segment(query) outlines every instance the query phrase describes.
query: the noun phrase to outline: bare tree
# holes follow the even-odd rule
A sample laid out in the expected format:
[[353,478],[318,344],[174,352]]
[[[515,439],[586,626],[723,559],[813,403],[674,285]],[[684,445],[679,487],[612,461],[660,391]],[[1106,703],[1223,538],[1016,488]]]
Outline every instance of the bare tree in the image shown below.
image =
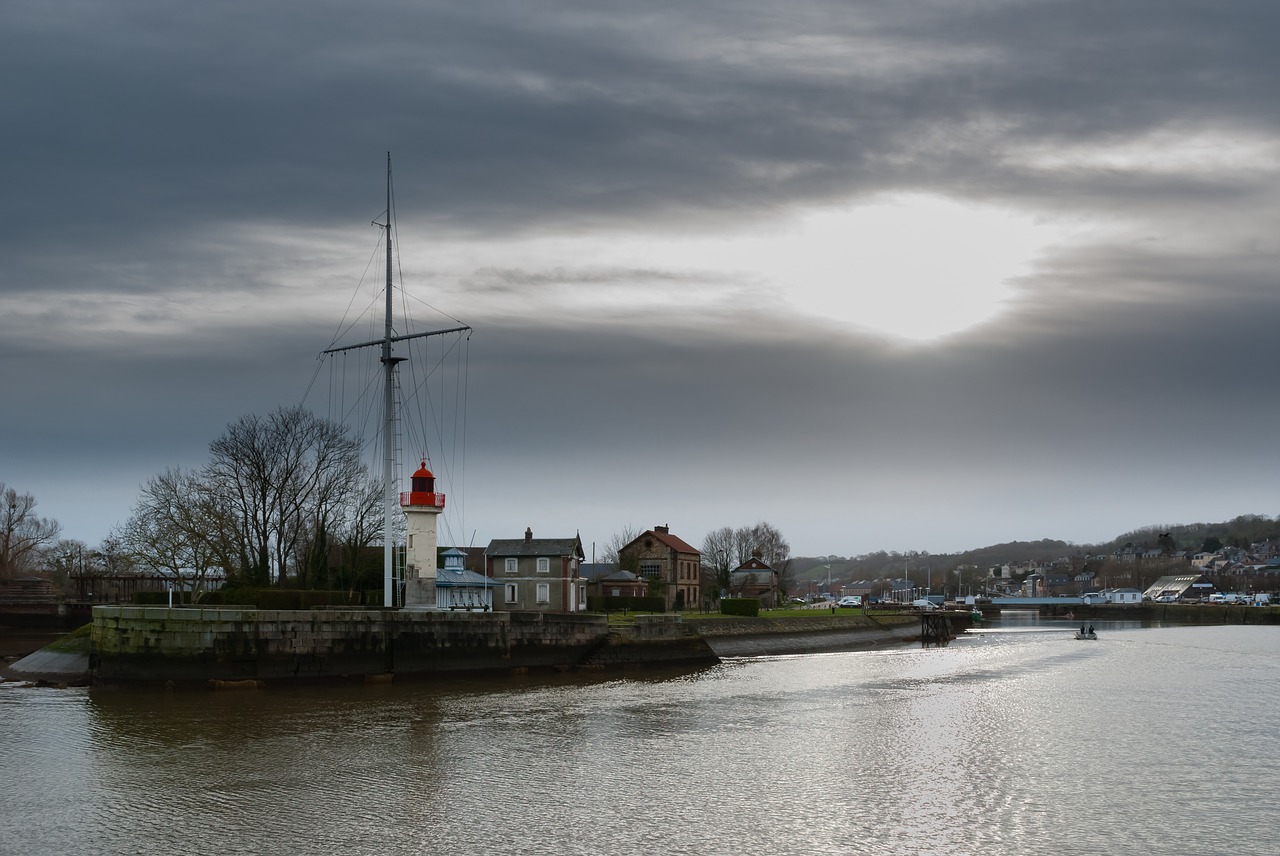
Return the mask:
[[38,562],[45,572],[65,590],[71,578],[83,567],[85,556],[93,553],[84,542],[77,539],[60,539],[46,546],[39,551]]
[[728,527],[722,527],[709,533],[704,537],[701,549],[702,560],[705,566],[715,575],[717,592],[728,592],[731,569],[741,563],[737,558],[738,548],[735,530]]
[[790,546],[778,529],[771,524],[762,521],[749,528],[746,532],[745,540],[747,545],[748,556],[753,555],[758,551],[762,560],[776,570],[782,571],[782,566],[790,557]]
[[36,516],[33,511],[38,503],[31,494],[21,494],[0,482],[0,579],[9,579],[29,570],[40,548],[57,540],[62,528],[57,521]]
[[172,469],[151,478],[142,487],[138,502],[127,522],[112,535],[140,566],[169,577],[178,588],[190,590],[196,598],[207,589],[210,571],[225,570],[238,552],[231,541],[227,506],[203,484],[199,474]]
[[282,579],[295,560],[304,537],[328,530],[341,508],[365,482],[364,469],[359,459],[359,445],[342,427],[319,418],[300,407],[280,409],[265,418],[250,414],[229,425],[226,433],[211,444],[212,459],[205,471],[205,480],[229,507],[239,546],[238,572],[259,586]]
[[626,525],[612,535],[608,541],[601,545],[598,560],[603,563],[618,565],[620,550],[639,536],[640,531],[630,525]]
[[793,574],[790,557],[790,546],[778,529],[771,524],[762,521],[752,526],[736,528],[723,527],[707,534],[704,538],[701,550],[704,564],[715,571],[719,591],[728,591],[732,570],[745,562],[758,552],[762,561],[778,572],[780,589],[784,593],[791,584]]
[[378,499],[359,457],[359,444],[340,426],[323,420],[301,408],[283,408],[265,417],[248,415],[229,425],[226,433],[211,444],[211,461],[199,471],[170,470],[150,478],[143,486],[131,517],[113,536],[140,565],[179,581],[196,592],[206,589],[211,572],[221,568],[228,580],[263,586],[281,580],[292,571],[300,585],[316,582],[327,568],[327,547],[333,537],[343,544],[356,542],[355,553],[381,533],[380,525],[370,524]]
[[[369,476],[364,481],[363,486],[352,490],[350,500],[335,507],[335,512],[322,536],[318,532],[310,548],[313,555],[327,554],[331,546],[336,552],[336,580],[330,580],[326,575],[326,585],[351,589],[382,586],[382,559],[379,555],[375,568],[377,577],[367,581],[369,585],[363,585],[361,580],[362,564],[361,559],[365,548],[380,541],[383,536],[383,488],[380,480]],[[323,555],[325,573],[329,570],[329,555]]]

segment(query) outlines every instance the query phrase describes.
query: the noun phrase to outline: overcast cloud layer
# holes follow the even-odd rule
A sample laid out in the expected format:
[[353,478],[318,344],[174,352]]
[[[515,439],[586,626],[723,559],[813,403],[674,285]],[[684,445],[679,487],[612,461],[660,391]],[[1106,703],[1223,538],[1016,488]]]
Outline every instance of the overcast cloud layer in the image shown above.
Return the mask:
[[95,543],[128,515],[141,481],[169,466],[199,467],[228,421],[303,401],[323,412],[309,384],[376,243],[386,150],[394,153],[401,261],[408,290],[471,326],[466,459],[449,490],[456,541],[580,532],[587,544],[662,522],[696,545],[710,529],[772,521],[800,554],[959,550],[1012,539],[1104,540],[1139,526],[1277,513],[1277,250],[1280,156],[1275,4],[1195,2],[698,3],[638,4],[257,3],[188,7],[156,2],[10,3],[0,32],[2,204],[0,208],[0,481],[33,495],[69,536]]

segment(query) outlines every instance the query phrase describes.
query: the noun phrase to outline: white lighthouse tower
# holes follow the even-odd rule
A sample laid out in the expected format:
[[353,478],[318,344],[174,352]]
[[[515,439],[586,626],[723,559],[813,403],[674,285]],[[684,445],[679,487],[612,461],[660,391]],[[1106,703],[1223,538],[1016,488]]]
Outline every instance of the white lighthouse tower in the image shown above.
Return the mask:
[[435,492],[435,478],[423,459],[420,468],[411,475],[411,491],[400,494],[400,504],[406,516],[406,546],[404,607],[433,608],[436,604],[437,552],[437,517],[445,509],[445,494]]

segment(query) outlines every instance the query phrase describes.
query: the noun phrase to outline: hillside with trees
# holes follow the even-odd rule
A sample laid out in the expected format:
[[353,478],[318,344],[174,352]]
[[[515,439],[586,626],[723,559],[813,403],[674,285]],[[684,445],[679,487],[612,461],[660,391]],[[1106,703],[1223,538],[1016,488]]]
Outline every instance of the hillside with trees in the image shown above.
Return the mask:
[[1159,551],[1161,557],[1147,560],[1145,573],[1140,576],[1124,571],[1130,585],[1138,586],[1146,576],[1157,576],[1164,572],[1175,573],[1186,566],[1186,555],[1229,548],[1246,551],[1258,548],[1268,556],[1280,555],[1280,519],[1263,515],[1244,515],[1221,523],[1166,524],[1147,526],[1120,534],[1107,542],[1083,545],[1059,540],[1017,541],[986,546],[959,553],[931,554],[925,551],[889,552],[881,551],[852,557],[832,556],[796,557],[793,561],[794,575],[800,591],[824,589],[829,578],[833,584],[867,580],[910,579],[925,588],[955,587],[957,580],[976,580],[994,566],[1007,565],[1016,566],[1070,559],[1074,571],[1093,571],[1102,579],[1121,574],[1113,565],[1115,555],[1126,549],[1141,552]]

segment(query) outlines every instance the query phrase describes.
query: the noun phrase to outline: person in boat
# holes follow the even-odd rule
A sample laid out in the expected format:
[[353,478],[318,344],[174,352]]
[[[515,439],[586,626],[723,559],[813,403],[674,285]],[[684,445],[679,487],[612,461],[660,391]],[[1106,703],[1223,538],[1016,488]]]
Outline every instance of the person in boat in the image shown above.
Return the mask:
[[1086,633],[1085,625],[1083,623],[1079,631],[1081,635],[1085,635]]
[[1093,626],[1091,623],[1088,628],[1088,634],[1090,635],[1094,635],[1095,631]]

